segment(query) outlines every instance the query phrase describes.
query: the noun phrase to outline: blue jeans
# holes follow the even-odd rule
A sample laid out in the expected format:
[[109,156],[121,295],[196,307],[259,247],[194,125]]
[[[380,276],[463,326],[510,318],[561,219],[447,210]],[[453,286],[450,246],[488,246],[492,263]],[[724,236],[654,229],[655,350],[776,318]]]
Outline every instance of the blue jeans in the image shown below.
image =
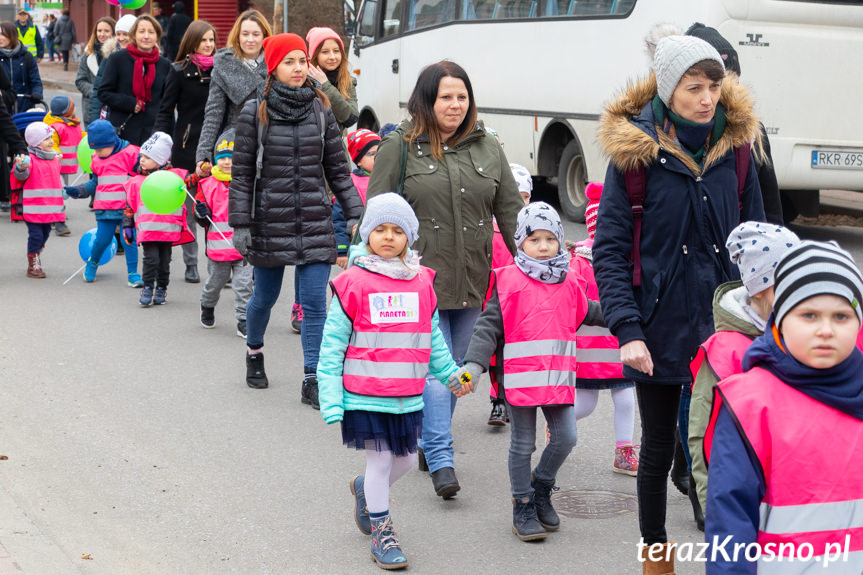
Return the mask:
[[[303,308],[304,315],[301,334],[305,373],[316,373],[326,314],[326,290],[331,266],[327,262],[296,265],[295,272],[299,279],[300,291],[300,304]],[[247,346],[252,349],[258,349],[264,346],[264,334],[270,318],[271,309],[275,305],[280,293],[285,266],[254,268],[254,290],[247,307],[246,317],[247,325]]]
[[683,385],[681,394],[681,398],[678,413],[678,419],[679,435],[683,451],[687,465],[687,471],[691,473],[692,464],[692,460],[688,445],[688,430],[691,399],[691,387],[688,385]]
[[[98,262],[106,248],[108,248],[114,235],[118,225],[122,227],[122,220],[107,219],[105,220],[97,220],[97,230],[90,256],[94,261]],[[127,267],[127,273],[136,273],[138,261],[138,250],[136,241],[131,245],[126,244],[124,240],[123,248],[124,248]]]
[[[431,473],[446,467],[454,468],[454,462],[451,429],[451,421],[457,398],[430,373],[426,379],[426,383],[423,395],[424,402],[422,436],[418,444],[423,451]],[[474,325],[481,311],[478,307],[465,309],[439,310],[439,325],[447,345],[456,363],[461,365],[473,332]]]
[[[521,407],[509,405],[511,432],[508,466],[513,497],[518,498],[529,496],[534,492],[530,484],[531,466],[531,455],[535,451],[537,407]],[[541,407],[550,431],[550,441],[543,451],[534,473],[536,478],[546,482],[554,482],[558,471],[576,444],[577,440],[577,432],[575,412],[573,405]]]

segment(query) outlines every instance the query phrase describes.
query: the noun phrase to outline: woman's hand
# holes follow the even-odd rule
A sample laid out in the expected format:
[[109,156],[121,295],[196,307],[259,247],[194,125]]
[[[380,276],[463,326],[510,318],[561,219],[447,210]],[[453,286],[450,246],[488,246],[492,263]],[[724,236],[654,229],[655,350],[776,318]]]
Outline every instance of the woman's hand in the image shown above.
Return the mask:
[[143,104],[139,99],[136,103],[134,111],[135,114],[139,113],[143,108]]
[[323,84],[328,81],[328,79],[324,71],[320,67],[309,64],[308,75],[313,78],[321,84]]
[[212,166],[209,162],[203,161],[199,161],[196,165],[196,174],[199,178],[203,178],[209,176],[211,172]]
[[653,374],[653,362],[648,348],[643,340],[633,340],[623,345],[620,349],[621,362],[625,365],[652,376]]

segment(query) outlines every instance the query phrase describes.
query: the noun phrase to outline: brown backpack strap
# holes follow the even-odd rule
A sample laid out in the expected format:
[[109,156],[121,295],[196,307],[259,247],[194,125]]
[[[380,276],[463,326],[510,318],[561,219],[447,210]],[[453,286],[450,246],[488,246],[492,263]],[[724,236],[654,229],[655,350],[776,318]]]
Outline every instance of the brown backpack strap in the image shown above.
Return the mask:
[[628,198],[632,209],[633,221],[633,238],[631,252],[631,261],[633,265],[633,274],[632,285],[638,287],[642,284],[640,257],[640,241],[642,224],[643,206],[646,195],[646,179],[645,170],[643,165],[639,165],[638,167],[625,171],[625,185]]

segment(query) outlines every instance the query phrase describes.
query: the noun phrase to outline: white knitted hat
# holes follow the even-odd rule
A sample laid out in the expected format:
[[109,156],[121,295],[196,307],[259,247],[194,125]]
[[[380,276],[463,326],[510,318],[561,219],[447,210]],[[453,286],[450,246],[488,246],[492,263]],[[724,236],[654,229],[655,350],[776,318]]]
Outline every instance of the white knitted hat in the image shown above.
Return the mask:
[[25,131],[25,140],[28,146],[37,147],[46,139],[53,136],[54,132],[48,125],[43,122],[32,122],[27,127]]
[[510,163],[509,165],[517,185],[519,193],[527,193],[529,198],[532,194],[533,182],[529,171],[522,165],[514,163]]
[[684,74],[694,65],[704,60],[714,60],[724,67],[724,62],[716,49],[704,40],[691,36],[667,36],[659,41],[654,57],[654,68],[657,80],[658,94],[667,107],[674,91]]
[[163,132],[154,132],[148,140],[142,144],[140,151],[141,155],[145,155],[154,161],[160,166],[167,164],[171,158],[171,152],[173,144],[172,138],[167,134]]
[[126,14],[121,17],[115,24],[115,31],[120,32],[120,31],[128,33],[130,32],[132,27],[136,21],[137,17],[131,14]]

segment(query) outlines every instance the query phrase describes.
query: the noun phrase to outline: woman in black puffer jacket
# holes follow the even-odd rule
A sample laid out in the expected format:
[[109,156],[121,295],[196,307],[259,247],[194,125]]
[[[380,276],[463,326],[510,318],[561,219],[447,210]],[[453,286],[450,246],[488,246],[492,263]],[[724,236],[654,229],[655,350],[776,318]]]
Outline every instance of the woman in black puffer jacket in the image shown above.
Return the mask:
[[[317,407],[317,380],[315,375],[326,312],[326,289],[330,268],[336,261],[337,253],[333,224],[331,219],[332,205],[325,188],[325,178],[342,207],[349,232],[361,215],[362,203],[350,177],[338,126],[326,97],[309,77],[305,40],[295,34],[280,34],[264,40],[264,51],[269,77],[259,106],[255,100],[245,103],[237,120],[229,201],[229,222],[233,230],[233,244],[255,268],[255,288],[247,309],[247,385],[259,389],[268,387],[261,350],[270,311],[278,298],[286,265],[295,265],[299,279],[304,318],[302,326],[304,365],[302,401]],[[255,187],[258,129],[259,124],[263,129],[263,160],[258,183]]]

